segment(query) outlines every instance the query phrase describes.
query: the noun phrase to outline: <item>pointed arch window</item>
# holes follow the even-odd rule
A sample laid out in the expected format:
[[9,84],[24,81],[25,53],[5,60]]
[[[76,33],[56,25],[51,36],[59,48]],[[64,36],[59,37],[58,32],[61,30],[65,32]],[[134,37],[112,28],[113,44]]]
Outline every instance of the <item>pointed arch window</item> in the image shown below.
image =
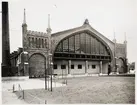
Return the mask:
[[30,37],[28,37],[29,47],[30,47],[31,43],[30,45],[31,41],[30,43]]
[[36,37],[36,48],[38,48],[38,39]]
[[34,43],[35,45],[34,41],[34,38],[32,38],[32,48],[34,48]]
[[48,48],[47,38],[46,40],[45,38],[45,48]]
[[44,48],[44,43],[42,38],[42,48]]

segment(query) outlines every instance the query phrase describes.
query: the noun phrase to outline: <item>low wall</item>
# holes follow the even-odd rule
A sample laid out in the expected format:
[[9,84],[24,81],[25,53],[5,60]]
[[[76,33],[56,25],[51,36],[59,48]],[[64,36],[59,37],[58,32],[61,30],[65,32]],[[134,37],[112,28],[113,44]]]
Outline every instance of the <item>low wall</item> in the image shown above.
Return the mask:
[[25,80],[29,79],[29,76],[14,76],[10,77],[2,77],[2,81],[6,81],[13,80],[13,81],[16,80]]

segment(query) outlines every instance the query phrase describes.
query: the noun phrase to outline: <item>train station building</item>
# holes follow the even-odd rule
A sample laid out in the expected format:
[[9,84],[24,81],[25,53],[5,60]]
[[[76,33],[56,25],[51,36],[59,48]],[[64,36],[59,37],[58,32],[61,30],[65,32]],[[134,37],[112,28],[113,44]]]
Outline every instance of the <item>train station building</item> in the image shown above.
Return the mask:
[[48,32],[42,32],[30,30],[28,29],[26,21],[26,15],[24,10],[24,18],[22,26],[22,40],[23,44],[22,48],[19,49],[19,51],[13,52],[11,55],[11,61],[13,66],[17,66],[18,68],[17,74],[20,75],[27,75],[30,77],[44,77],[45,75],[45,71],[51,72],[52,69],[52,74],[62,75],[62,71],[69,75],[82,74],[100,74],[98,75],[108,74],[108,72],[123,73],[124,73],[128,72],[126,68],[127,66],[127,41],[123,39],[123,43],[117,43],[115,38],[113,41],[112,41],[100,33],[91,26],[87,18],[81,25],[82,26],[75,27],[75,28],[62,31],[56,33],[52,33],[52,29],[50,27],[50,21],[47,29],[46,31]]

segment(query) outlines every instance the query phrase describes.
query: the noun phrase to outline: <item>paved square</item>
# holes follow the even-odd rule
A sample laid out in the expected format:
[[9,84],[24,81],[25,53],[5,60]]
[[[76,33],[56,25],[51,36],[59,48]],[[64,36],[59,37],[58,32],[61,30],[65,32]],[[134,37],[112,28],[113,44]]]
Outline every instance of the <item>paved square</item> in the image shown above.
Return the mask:
[[[69,78],[68,81],[68,85],[64,87],[53,88],[53,92],[45,91],[44,89],[26,90],[25,93],[28,93],[34,96],[39,98],[44,101],[45,100],[47,100],[47,104],[48,103],[56,104],[54,103],[61,104],[66,104],[91,103],[96,103],[107,104],[105,103],[114,104],[126,104],[130,103],[131,104],[135,103],[135,77],[117,77],[105,76],[103,77],[85,77]],[[33,101],[29,100],[32,98],[25,98],[26,102],[31,103],[33,103]],[[62,81],[61,79],[60,82]]]

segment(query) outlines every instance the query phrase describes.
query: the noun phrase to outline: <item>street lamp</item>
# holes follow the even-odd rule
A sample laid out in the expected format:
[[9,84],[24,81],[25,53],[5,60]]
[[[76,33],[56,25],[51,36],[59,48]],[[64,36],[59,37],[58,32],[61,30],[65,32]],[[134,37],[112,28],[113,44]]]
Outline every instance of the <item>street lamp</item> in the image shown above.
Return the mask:
[[117,72],[116,61],[117,58],[118,60],[118,57],[115,57],[115,72]]
[[45,67],[45,90],[47,90],[47,71]]
[[50,78],[51,86],[51,92],[52,90],[52,71],[53,65],[52,58],[52,54],[50,53],[48,55],[49,61],[48,65],[49,63],[48,67],[50,71],[51,79]]
[[51,92],[52,90],[52,72],[53,68],[52,70],[53,66],[53,62],[50,63],[51,73]]

